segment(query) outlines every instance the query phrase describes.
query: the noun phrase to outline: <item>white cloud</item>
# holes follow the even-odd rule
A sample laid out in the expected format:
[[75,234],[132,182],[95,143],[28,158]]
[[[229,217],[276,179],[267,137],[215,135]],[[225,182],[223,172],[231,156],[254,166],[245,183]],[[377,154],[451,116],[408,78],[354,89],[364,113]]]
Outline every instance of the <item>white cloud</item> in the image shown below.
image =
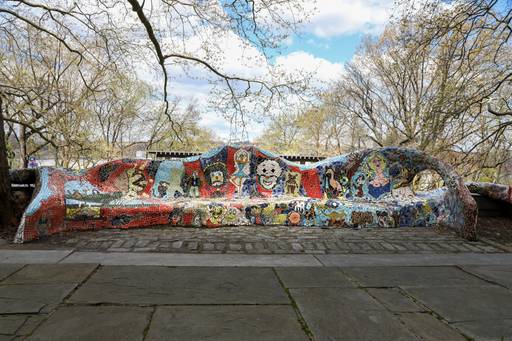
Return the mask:
[[[317,57],[304,51],[296,51],[289,54],[276,57],[273,63],[270,63],[258,49],[244,41],[238,36],[232,32],[209,32],[205,30],[199,35],[193,36],[180,44],[164,39],[163,49],[164,54],[173,52],[192,55],[207,61],[223,73],[227,75],[268,80],[280,73],[289,79],[296,80],[301,78],[305,75],[311,75],[309,85],[313,87],[325,87],[332,81],[340,77],[343,70],[343,65],[339,63],[333,63],[325,59]],[[246,138],[245,134],[240,134],[241,127],[237,124],[232,125],[219,113],[208,106],[213,86],[210,81],[219,80],[213,73],[202,65],[189,63],[184,68],[182,62],[178,60],[170,60],[168,64],[169,82],[169,91],[170,97],[180,97],[184,102],[195,101],[203,114],[199,124],[212,130],[223,139],[227,141],[230,137],[241,138]],[[160,89],[162,85],[161,71],[153,55],[148,54],[146,61],[150,64],[138,69],[138,74],[144,79]],[[253,139],[263,132],[265,124],[250,119],[248,138]],[[300,104],[297,98],[287,98],[286,110],[299,109]],[[250,114],[246,114],[246,118],[251,119]]]
[[[232,124],[222,116],[222,114],[207,107],[208,100],[211,88],[207,81],[181,77],[173,82],[171,86],[171,93],[180,97],[186,100],[196,100],[203,113],[199,124],[204,127],[210,128],[220,137],[225,141],[229,141],[230,138],[239,139],[246,139],[253,140],[264,132],[266,124],[266,120],[253,120],[250,114],[246,115],[245,119],[250,122],[247,129],[247,135],[241,133],[242,127],[239,122]],[[312,74],[311,82],[310,86],[324,87],[341,76],[343,69],[343,65],[338,63],[332,63],[324,59],[316,57],[304,51],[300,51],[277,57],[273,65],[265,64],[260,67],[265,68],[277,68],[284,73],[292,78],[296,77],[300,77],[304,74]],[[299,109],[302,106],[297,98],[288,98],[289,103],[287,110]],[[203,74],[207,79],[206,70],[195,70],[194,73],[198,72]],[[238,64],[237,68],[242,67]],[[247,71],[243,69],[239,71]]]
[[305,30],[321,38],[328,38],[347,34],[360,32],[365,33],[378,33],[383,29],[390,16],[394,1],[392,0],[317,0],[316,3],[311,2],[309,10],[312,14],[310,21],[305,27]]
[[[215,31],[205,28],[200,33],[191,37],[182,44],[176,45],[172,44],[168,39],[164,45],[164,54],[168,52],[173,53],[179,52],[183,54],[187,54],[204,60],[223,73],[229,75],[236,75],[242,77],[250,77],[263,76],[268,71],[265,57],[257,48],[242,39],[232,31]],[[196,68],[202,75],[207,74],[207,69],[201,65]]]
[[247,139],[251,141],[262,134],[265,128],[265,124],[262,122],[251,122],[249,126],[246,129],[247,135],[242,134],[242,125],[231,125],[220,113],[213,111],[203,112],[200,122],[199,120],[199,125],[213,130],[217,136],[219,136],[224,142],[236,142]]
[[288,36],[284,41],[283,43],[285,44],[283,45],[290,46],[294,43],[294,40],[292,36]]
[[282,56],[276,57],[276,67],[278,67],[288,74],[296,74],[307,73],[312,74],[312,86],[324,86],[330,82],[337,79],[342,75],[343,69],[343,65],[339,63],[333,63],[325,59],[317,57],[304,51],[298,51]]

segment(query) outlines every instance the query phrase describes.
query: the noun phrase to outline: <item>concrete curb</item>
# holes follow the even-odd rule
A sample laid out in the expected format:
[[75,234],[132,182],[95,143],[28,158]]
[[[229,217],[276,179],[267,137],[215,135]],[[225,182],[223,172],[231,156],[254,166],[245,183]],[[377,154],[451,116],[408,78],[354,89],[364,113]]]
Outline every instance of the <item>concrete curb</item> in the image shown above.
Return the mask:
[[512,265],[512,253],[487,254],[477,253],[435,254],[362,254],[314,255],[308,254],[298,255],[294,254],[270,255],[222,254],[183,254],[161,253],[105,252],[75,252],[71,250],[0,250],[0,264],[20,263],[27,264],[52,263],[64,263],[68,264],[89,263],[108,265],[148,265],[171,266],[216,266],[239,267],[243,266],[256,267],[283,267],[306,266],[318,267],[323,266],[337,266],[342,267],[359,266],[439,266],[462,265]]
[[72,250],[7,250],[3,249],[5,250],[0,250],[0,263],[22,263],[27,264],[50,263],[57,263],[69,255],[74,251]]
[[96,263],[104,265],[150,265],[173,266],[233,266],[238,267],[242,266],[257,267],[307,266],[323,266],[313,255],[273,255],[217,254],[213,255],[203,254],[181,254],[159,253],[143,253],[121,252],[110,253],[98,252],[74,252],[62,261],[62,263]]

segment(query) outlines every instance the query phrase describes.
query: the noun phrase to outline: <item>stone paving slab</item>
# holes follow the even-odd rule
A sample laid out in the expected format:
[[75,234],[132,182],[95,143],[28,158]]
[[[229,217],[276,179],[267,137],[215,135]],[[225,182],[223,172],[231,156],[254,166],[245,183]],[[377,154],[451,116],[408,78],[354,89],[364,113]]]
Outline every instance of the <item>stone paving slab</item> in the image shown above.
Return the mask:
[[27,319],[27,315],[16,314],[14,315],[0,315],[0,334],[15,334],[16,331],[24,324]]
[[234,255],[222,254],[214,255],[192,254],[173,254],[151,253],[134,253],[130,252],[116,253],[88,252],[75,252],[61,262],[63,263],[96,263],[104,265],[151,265],[174,266],[275,266],[321,266],[322,264],[312,255]]
[[[243,267],[100,266],[81,264],[44,265],[24,265],[0,283],[0,339],[59,340],[114,340],[149,339],[180,340],[210,338],[224,340],[379,340],[463,340],[462,335],[479,340],[499,340],[512,338],[512,290],[477,278],[476,284],[464,276],[474,276],[454,267],[362,267],[358,268],[284,267],[267,268]],[[354,287],[356,277],[385,287],[370,288]],[[477,266],[482,275],[508,269],[500,267]],[[421,274],[415,277],[412,273],[413,269]],[[440,281],[444,275],[448,284]]]
[[399,286],[418,287],[451,286],[482,286],[491,284],[461,270],[455,267],[367,267],[365,268],[343,268],[344,272],[355,279],[364,287],[395,287]]
[[281,287],[272,269],[268,268],[235,268],[207,267],[177,268],[142,266],[135,267],[123,266],[105,266],[96,271],[87,282],[82,285],[69,299],[69,303],[84,303],[88,304],[109,303],[123,304],[127,303],[156,305],[169,304],[286,304],[290,302]]
[[0,281],[4,279],[13,273],[17,271],[23,267],[23,264],[0,264]]
[[360,229],[329,229],[286,226],[239,226],[215,228],[190,228],[165,226],[140,229],[113,229],[94,231],[80,231],[46,237],[39,241],[19,246],[6,245],[1,247],[7,249],[15,247],[21,249],[38,247],[43,248],[70,248],[81,251],[119,252],[207,253],[264,254],[403,254],[426,253],[497,253],[504,252],[504,248],[481,241],[477,242],[469,242],[460,238],[449,231],[440,231],[429,228]]
[[437,287],[433,288],[417,287],[403,287],[407,292],[418,300],[450,322],[473,321],[476,323],[480,321],[482,327],[488,324],[490,319],[512,319],[512,292],[504,288],[497,286],[488,286],[484,287]]
[[[41,323],[47,319],[49,315],[45,313],[40,313],[42,314],[38,314],[26,315],[27,319],[23,325],[16,331],[16,335],[20,336],[19,337],[19,338],[24,339],[26,335],[31,335],[37,327],[41,325]],[[52,310],[50,313],[53,312]]]
[[77,285],[72,283],[70,284],[28,284],[6,285],[0,285],[0,314],[16,314],[37,313],[50,310],[56,305],[60,303]]
[[347,276],[341,272],[339,268],[333,267],[280,267],[276,269],[276,273],[286,288],[324,287],[355,287],[355,284],[349,280]]
[[468,340],[452,327],[444,323],[429,313],[404,313],[399,315],[399,319],[404,323],[406,327],[410,330],[422,340],[427,341],[438,341],[442,340],[457,341],[464,341]]
[[178,306],[174,307],[158,307],[153,317],[151,325],[145,341],[169,340],[192,341],[200,340],[237,341],[241,340],[248,341],[268,341],[272,340],[279,341],[293,341],[308,340],[299,323],[296,315],[291,306]]
[[[19,270],[0,282],[0,314],[9,314],[38,313],[42,311],[48,311],[58,304],[80,283],[87,278],[97,265],[82,265],[42,264],[32,265],[20,266],[13,267]],[[1,264],[0,269],[13,268],[9,265]]]
[[412,312],[421,312],[426,310],[413,302],[410,298],[405,296],[399,289],[395,288],[372,288],[367,290],[368,293],[387,308],[389,310],[393,312],[399,313]]
[[476,340],[492,341],[497,340],[512,340],[512,319],[497,319],[499,320],[477,321],[463,322],[454,324],[455,327],[458,328],[464,332],[464,334]]
[[512,265],[505,265],[503,266],[463,266],[464,270],[470,272],[494,282],[512,289]]
[[39,341],[64,340],[68,341],[121,340],[126,341],[135,340],[143,340],[144,331],[149,322],[152,308],[132,307],[94,306],[76,306],[74,307],[61,307],[30,336],[28,340]]
[[333,266],[346,267],[355,266],[359,267],[372,266],[443,266],[466,265],[512,265],[512,253],[492,254],[470,253],[462,254],[401,254],[367,255],[356,255],[352,254],[346,255],[316,255],[315,257],[325,266]]
[[32,264],[24,267],[24,268],[12,275],[1,283],[10,285],[15,284],[62,284],[73,283],[77,284],[81,282],[93,272],[97,266],[96,264],[75,264],[71,265],[67,264],[40,264],[36,265]]
[[300,289],[291,289],[290,291],[298,306],[306,322],[318,341],[328,340],[420,340],[409,331],[398,319],[364,291],[360,289],[332,288],[302,288]]

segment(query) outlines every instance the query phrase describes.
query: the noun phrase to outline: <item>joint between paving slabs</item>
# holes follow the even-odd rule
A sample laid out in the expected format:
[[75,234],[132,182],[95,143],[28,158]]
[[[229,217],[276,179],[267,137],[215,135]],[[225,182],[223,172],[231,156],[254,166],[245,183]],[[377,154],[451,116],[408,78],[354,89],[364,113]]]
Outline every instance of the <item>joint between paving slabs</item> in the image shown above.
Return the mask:
[[76,247],[72,249],[71,252],[70,252],[65,256],[61,259],[57,261],[57,264],[61,263],[77,251],[76,248]]
[[[36,314],[17,313],[1,314],[0,315],[1,316],[25,315],[26,315],[25,319],[23,321],[20,325],[15,331],[14,335],[18,335],[17,334],[25,325],[29,319],[33,316],[40,316],[40,311]],[[6,277],[2,279],[0,283],[6,280],[15,274],[26,268],[28,264],[23,264],[20,268],[6,276]],[[38,323],[34,329],[35,329],[39,326],[41,322],[39,323]],[[41,310],[45,307],[43,307],[39,310]]]
[[477,274],[465,269],[464,267],[457,265],[455,267],[468,274],[481,280],[482,280],[487,283],[501,287],[505,289],[510,290],[508,287],[498,282],[496,282],[483,276],[484,275]]
[[[79,283],[71,290],[69,294],[65,296],[59,304],[55,305],[53,309],[47,313],[43,314],[42,315],[40,311],[38,314],[33,314],[33,316],[41,316],[45,315],[34,327],[25,337],[25,338],[33,334],[40,326],[43,323],[61,306],[66,306],[65,300],[66,302],[71,295],[75,293],[78,288],[82,286],[98,269],[100,266],[98,263],[95,268]],[[17,332],[22,328],[23,328],[26,323],[30,317],[30,315],[24,322],[16,331]],[[43,307],[41,310],[45,308]],[[24,266],[23,268],[27,265]]]
[[400,286],[396,287],[393,286],[367,287],[361,285],[363,284],[342,270],[344,269],[340,267],[338,269],[343,273],[344,273],[348,280],[355,284],[356,288],[364,290],[368,295],[376,300],[380,304],[388,311],[398,318],[401,324],[405,326],[409,331],[417,336],[415,331],[410,328],[404,323],[400,317],[401,314],[391,310],[376,297],[369,292],[369,289],[397,289],[404,297],[409,299],[415,304],[423,310],[416,313],[424,314],[428,314],[432,316],[468,340],[473,340],[447,321],[429,307],[422,302],[418,300],[401,287]]
[[143,341],[146,340],[148,334],[150,329],[154,314],[155,314],[157,307],[158,306],[154,306],[150,312],[148,318],[148,322],[144,330],[143,331]]
[[95,266],[93,270],[80,282],[68,293],[61,302],[65,303],[78,289],[94,275],[98,270],[101,266],[100,264],[95,264]]
[[129,307],[180,307],[203,306],[288,306],[291,304],[285,303],[190,303],[172,304],[150,303],[146,304],[142,303],[124,303],[102,302],[95,302],[91,303],[85,302],[73,302],[69,303],[63,303],[58,306],[74,307],[97,306]]
[[15,271],[11,273],[5,277],[0,281],[0,284],[4,281],[6,280],[15,274],[19,272],[25,268],[26,268],[28,264],[23,264],[20,268]]
[[272,268],[272,270],[278,281],[288,297],[291,303],[292,308],[295,312],[297,316],[297,319],[303,331],[306,335],[309,340],[311,341],[315,341],[315,338],[313,334],[299,309],[298,305],[297,304],[293,298],[288,288],[286,288],[286,287],[275,269],[276,268]]
[[318,258],[316,254],[311,254],[311,257],[312,255],[314,259],[323,267],[327,266],[325,264],[325,263],[322,262],[320,258]]
[[[18,328],[15,330],[14,335],[18,335],[18,333],[25,325],[32,315],[33,316],[38,316],[38,314],[32,314],[25,317],[25,318]],[[7,316],[18,315],[25,315],[22,313],[18,313],[20,314],[1,314],[3,317],[3,315]],[[6,335],[13,336],[9,334],[8,334]],[[7,334],[3,334],[1,335],[5,335]]]
[[[401,294],[408,298],[412,301],[417,305],[426,311],[420,313],[426,314],[425,313],[430,315],[442,323],[462,336],[469,341],[473,341],[474,339],[466,334],[455,326],[451,324],[439,314],[432,309],[421,301],[417,299],[406,291],[406,290],[399,286],[397,288]],[[394,315],[399,315],[398,313]]]

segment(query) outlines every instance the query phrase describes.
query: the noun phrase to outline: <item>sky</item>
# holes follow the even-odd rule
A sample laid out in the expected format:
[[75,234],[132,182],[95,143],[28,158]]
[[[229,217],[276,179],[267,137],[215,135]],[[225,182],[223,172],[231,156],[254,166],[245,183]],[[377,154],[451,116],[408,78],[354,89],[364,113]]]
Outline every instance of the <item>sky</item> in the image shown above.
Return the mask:
[[377,34],[381,32],[387,22],[393,6],[393,1],[385,0],[317,0],[316,7],[308,23],[304,25],[302,32],[293,36],[286,50],[292,52],[301,51],[311,54],[316,57],[324,59],[332,63],[343,63],[349,61],[356,50],[363,35],[368,34]]
[[[279,53],[268,61],[263,61],[261,53],[255,49],[247,48],[240,52],[238,37],[229,36],[219,39],[221,47],[226,57],[220,59],[219,68],[230,74],[236,73],[250,76],[261,75],[264,63],[270,63],[266,67],[280,67],[290,73],[298,71],[314,72],[316,78],[312,82],[322,86],[340,77],[343,72],[343,65],[351,60],[358,47],[363,36],[380,34],[392,13],[393,0],[318,0],[315,2],[306,2],[306,9],[310,15],[308,22],[302,25],[299,32],[294,34],[284,41]],[[171,86],[172,93],[183,98],[193,97],[200,103],[207,101],[209,85],[183,77],[185,78],[175,80]],[[217,113],[209,111],[203,114],[199,124],[212,130],[226,142],[232,142],[229,138],[240,139],[232,134],[233,127]],[[249,140],[254,140],[263,132],[266,123],[251,122],[248,136]],[[240,61],[249,60],[246,66]],[[199,73],[208,71],[197,69]]]

